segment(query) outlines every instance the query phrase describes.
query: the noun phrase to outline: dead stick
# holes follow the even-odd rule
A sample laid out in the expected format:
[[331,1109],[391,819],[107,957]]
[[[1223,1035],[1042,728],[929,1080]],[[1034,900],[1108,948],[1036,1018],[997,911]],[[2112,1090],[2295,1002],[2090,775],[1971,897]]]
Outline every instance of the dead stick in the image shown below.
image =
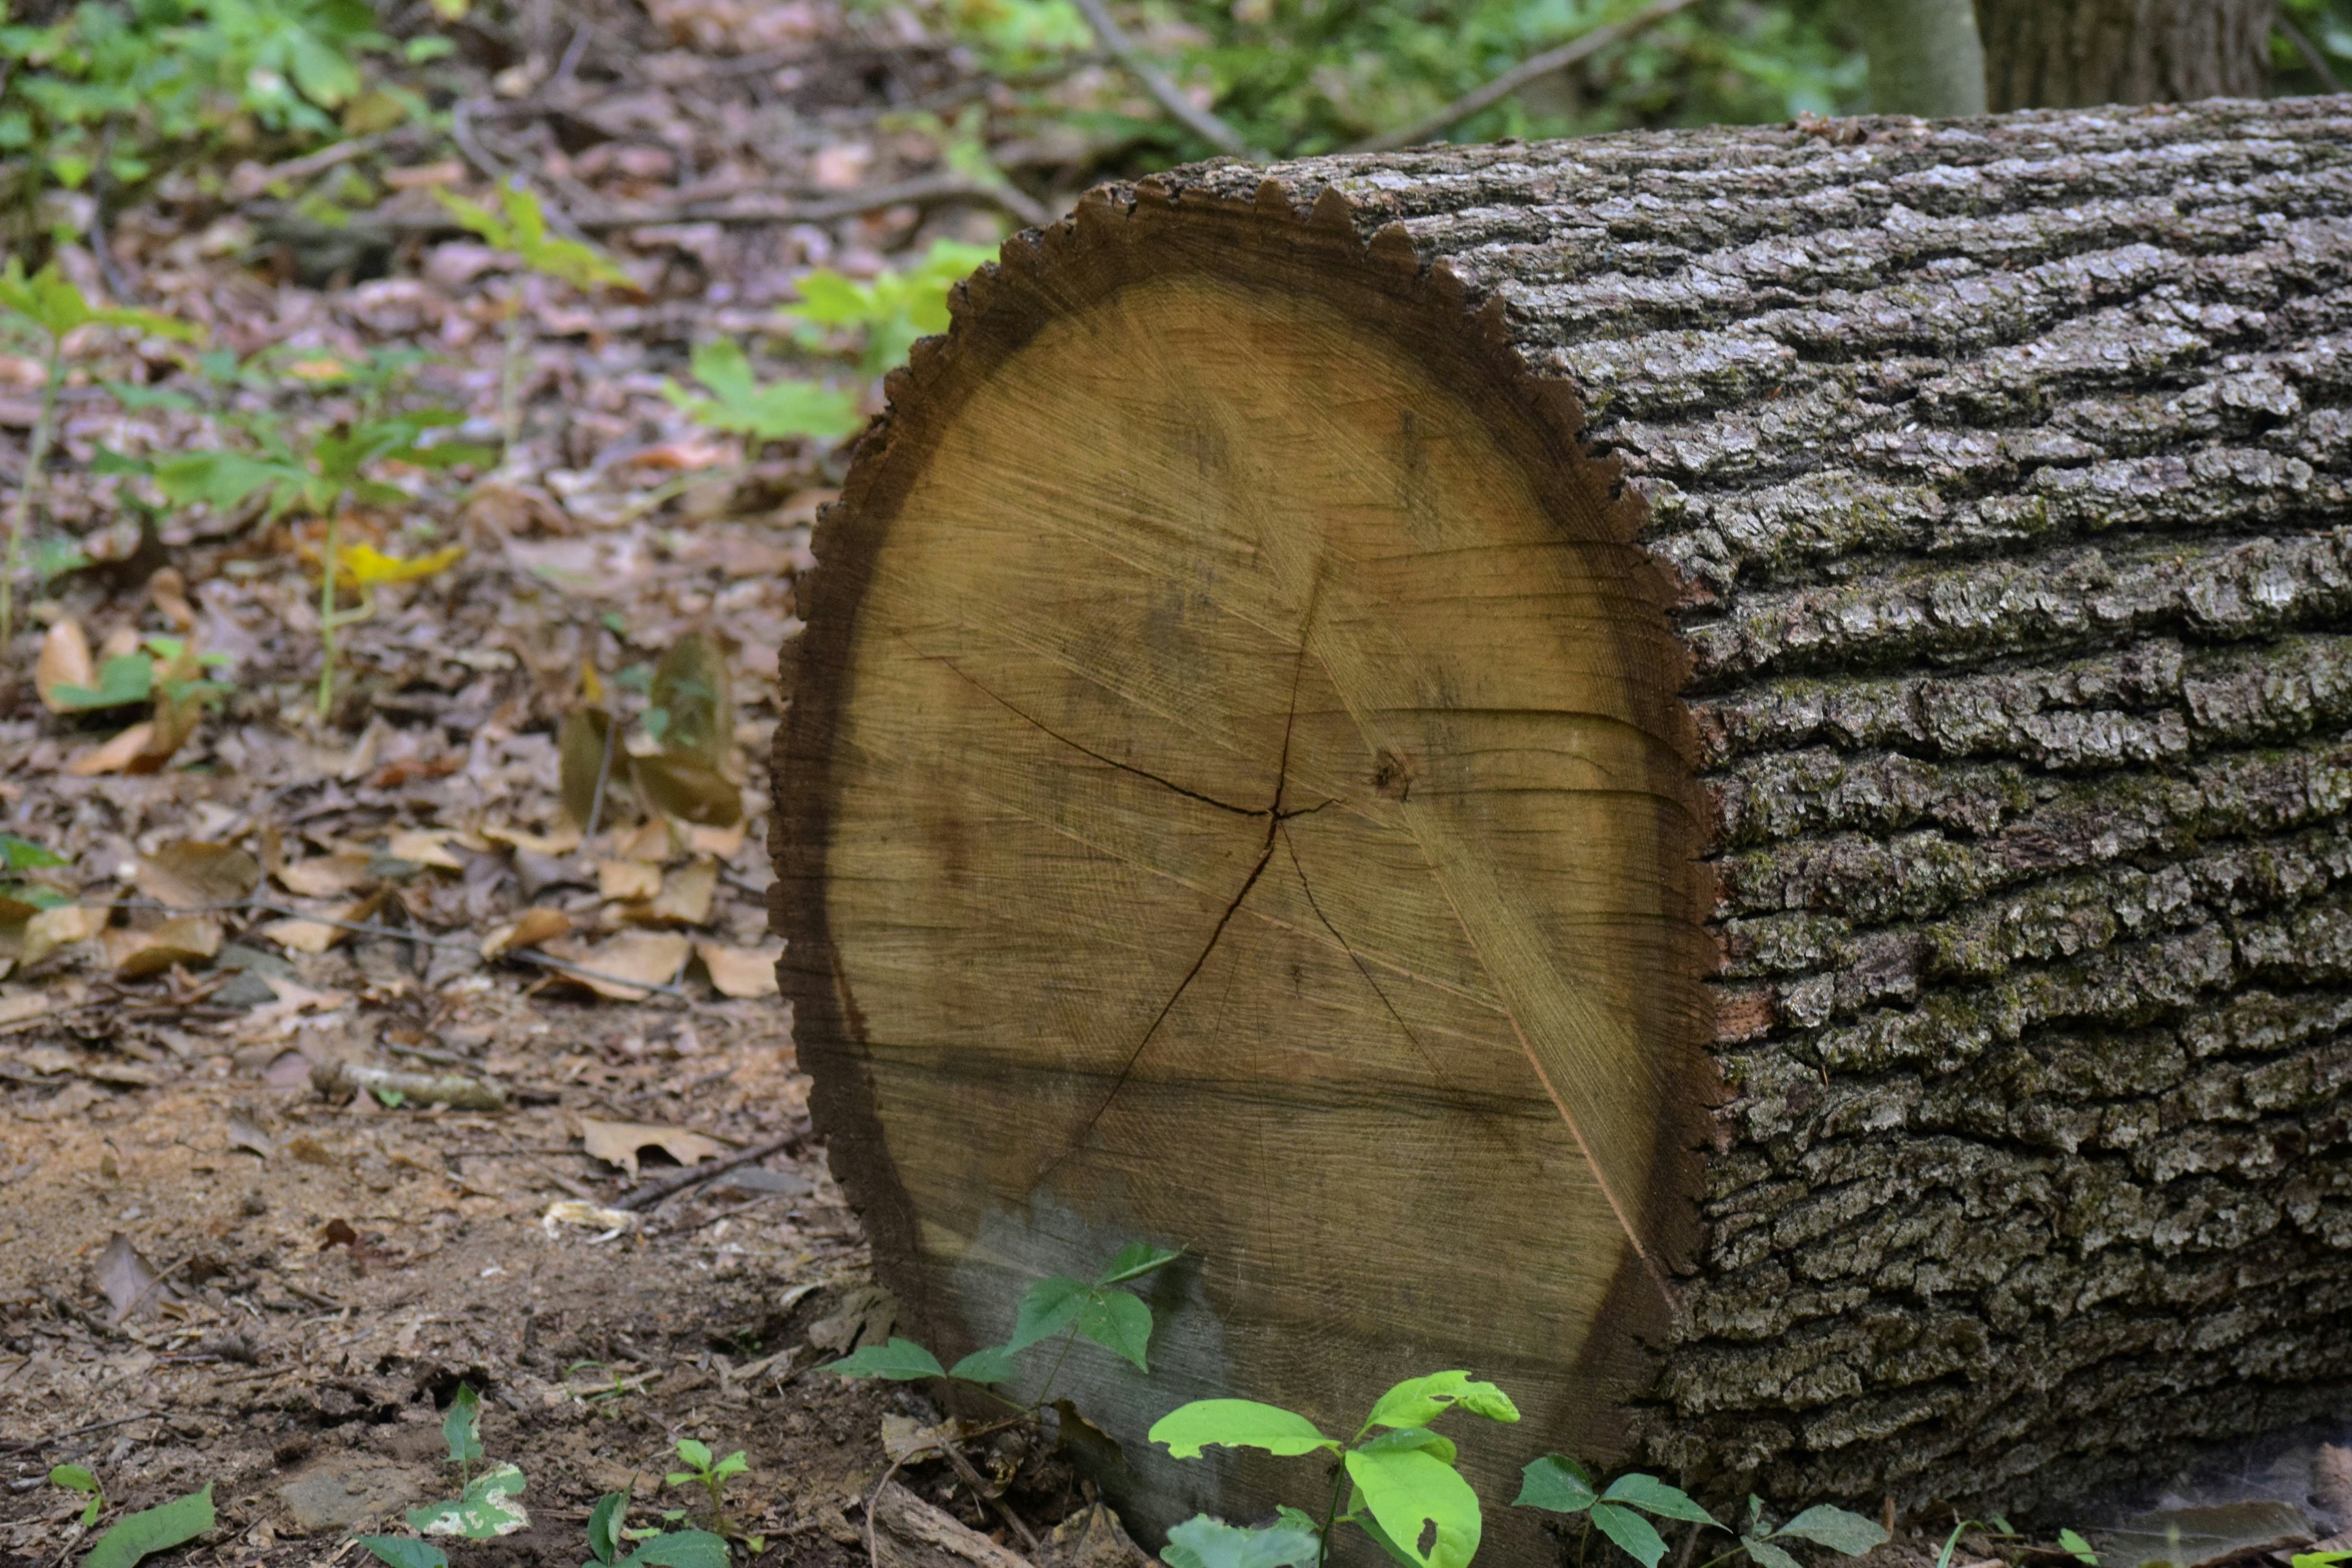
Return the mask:
[[680,1191],[736,1168],[793,1147],[801,1142],[803,1134],[798,1131],[750,1146],[725,1157],[699,1163],[677,1173],[644,1184],[621,1197],[614,1206],[624,1211],[640,1211]]

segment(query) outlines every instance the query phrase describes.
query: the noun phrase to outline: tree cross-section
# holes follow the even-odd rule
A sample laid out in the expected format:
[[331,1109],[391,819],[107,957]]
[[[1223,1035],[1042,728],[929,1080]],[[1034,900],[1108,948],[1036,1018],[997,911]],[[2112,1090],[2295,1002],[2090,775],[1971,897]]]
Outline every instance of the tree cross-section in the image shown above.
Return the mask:
[[1063,1382],[1126,1448],[1125,1492],[1144,1522],[1297,1499],[1297,1462],[1173,1465],[1140,1441],[1152,1415],[1202,1393],[1274,1399],[1344,1431],[1389,1380],[1454,1365],[1502,1382],[1528,1421],[1462,1436],[1491,1502],[1520,1462],[1555,1446],[1793,1502],[2031,1499],[2148,1468],[2193,1442],[2342,1409],[2352,1363],[2352,102],[2326,100],[1658,134],[1190,169],[1096,195],[961,289],[950,333],[919,345],[820,531],[775,771],[782,972],[831,1153],[913,1327],[950,1354],[1003,1337],[1023,1278],[1088,1268],[1129,1237],[1178,1246],[1150,1378],[1076,1355]]

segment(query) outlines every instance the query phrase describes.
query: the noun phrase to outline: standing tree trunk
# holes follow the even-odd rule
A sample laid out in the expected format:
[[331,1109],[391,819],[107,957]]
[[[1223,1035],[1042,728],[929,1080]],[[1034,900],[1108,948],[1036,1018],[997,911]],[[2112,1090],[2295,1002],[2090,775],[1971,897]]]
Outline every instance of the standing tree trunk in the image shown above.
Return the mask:
[[[1555,1446],[1780,1501],[2030,1501],[2159,1467],[2196,1443],[2340,1410],[2352,1378],[2352,102],[2325,100],[1929,124],[1869,121],[1198,168],[1100,193],[959,290],[951,333],[919,344],[824,523],[778,754],[776,918],[818,1119],[911,1328],[949,1355],[1003,1339],[1025,1278],[1089,1270],[1130,1237],[1177,1246],[1149,1378],[1082,1353],[1063,1375],[1133,1467],[1113,1478],[1147,1525],[1202,1506],[1251,1519],[1321,1484],[1304,1461],[1174,1465],[1142,1441],[1150,1419],[1190,1396],[1234,1394],[1294,1405],[1340,1431],[1394,1378],[1458,1365],[1502,1382],[1528,1420],[1465,1436],[1465,1458],[1496,1505],[1519,1463]],[[1526,1518],[1493,1507],[1499,1559],[1526,1562]]]
[[1862,0],[1856,8],[1868,61],[1871,106],[1878,113],[1943,117],[1973,116],[1987,109],[1985,60],[1971,0]]
[[2191,101],[2213,97],[2262,98],[2268,89],[2271,35],[2277,0],[1975,0],[1990,106],[1993,110]]

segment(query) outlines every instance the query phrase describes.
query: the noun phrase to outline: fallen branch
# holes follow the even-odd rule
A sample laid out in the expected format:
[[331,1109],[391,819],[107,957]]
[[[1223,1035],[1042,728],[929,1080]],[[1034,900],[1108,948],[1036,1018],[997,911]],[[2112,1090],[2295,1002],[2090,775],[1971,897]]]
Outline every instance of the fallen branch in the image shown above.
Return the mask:
[[502,1087],[492,1081],[467,1075],[411,1073],[339,1061],[324,1061],[313,1065],[310,1075],[312,1087],[323,1095],[346,1099],[362,1092],[395,1095],[420,1104],[436,1104],[465,1110],[497,1111],[506,1109],[507,1098]]
[[1555,48],[1532,57],[1431,114],[1406,126],[1362,141],[1344,150],[1352,153],[1396,150],[1425,142],[1543,77],[1560,71],[1614,44],[1627,40],[1692,4],[1694,0],[1652,0],[1651,4],[1619,21],[1598,26]]
[[1252,150],[1238,132],[1212,111],[1192,103],[1166,74],[1146,58],[1112,16],[1103,0],[1073,0],[1106,52],[1142,84],[1149,95],[1176,120],[1223,152],[1248,161],[1264,161],[1266,154]]
[[797,1146],[804,1135],[797,1131],[746,1147],[724,1157],[700,1163],[676,1173],[640,1184],[618,1199],[612,1206],[624,1211],[642,1211],[675,1194],[740,1166]]

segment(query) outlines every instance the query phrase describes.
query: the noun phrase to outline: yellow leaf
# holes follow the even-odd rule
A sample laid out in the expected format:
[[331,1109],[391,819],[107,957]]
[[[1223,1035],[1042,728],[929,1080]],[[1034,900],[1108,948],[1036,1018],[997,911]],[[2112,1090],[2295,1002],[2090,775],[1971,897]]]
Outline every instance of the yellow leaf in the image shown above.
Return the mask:
[[370,586],[418,580],[444,571],[466,553],[466,547],[458,544],[421,557],[403,558],[383,554],[362,542],[343,547],[339,552],[338,572],[339,579],[353,586]]
[[713,942],[698,942],[695,948],[717,990],[729,997],[753,997],[777,994],[779,988],[775,967],[782,952],[735,948]]

